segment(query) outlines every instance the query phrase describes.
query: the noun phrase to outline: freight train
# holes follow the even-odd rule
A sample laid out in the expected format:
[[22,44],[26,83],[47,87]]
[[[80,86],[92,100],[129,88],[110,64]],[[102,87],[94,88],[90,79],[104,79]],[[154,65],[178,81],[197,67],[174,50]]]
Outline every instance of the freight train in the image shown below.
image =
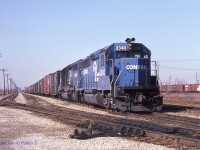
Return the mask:
[[151,112],[155,110],[161,111],[163,106],[163,98],[160,93],[157,77],[157,71],[151,69],[151,51],[147,47],[140,43],[135,43],[133,38],[128,38],[122,43],[114,43],[103,48],[99,49],[85,58],[77,61],[54,73],[49,74],[36,83],[25,89],[25,92],[34,94],[56,96],[61,98],[104,107],[108,109],[117,109],[123,111],[134,111],[132,112],[140,111]]
[[179,84],[175,85],[161,85],[160,88],[161,92],[165,93],[165,92],[180,93],[187,93],[185,92],[192,93],[200,93],[200,84]]

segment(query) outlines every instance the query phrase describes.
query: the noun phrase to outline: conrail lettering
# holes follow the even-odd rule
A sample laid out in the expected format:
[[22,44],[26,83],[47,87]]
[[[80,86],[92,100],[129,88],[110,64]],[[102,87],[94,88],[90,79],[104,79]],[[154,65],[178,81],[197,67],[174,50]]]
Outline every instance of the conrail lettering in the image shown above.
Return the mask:
[[133,69],[134,70],[140,70],[138,69],[142,70],[146,70],[147,68],[147,66],[145,65],[126,65],[126,69],[129,70]]

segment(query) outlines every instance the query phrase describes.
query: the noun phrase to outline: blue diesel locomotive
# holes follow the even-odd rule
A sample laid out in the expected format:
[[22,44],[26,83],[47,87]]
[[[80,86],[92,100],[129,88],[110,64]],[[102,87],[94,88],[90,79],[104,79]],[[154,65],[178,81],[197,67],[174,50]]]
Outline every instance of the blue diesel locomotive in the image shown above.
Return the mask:
[[[117,109],[123,111],[146,111],[150,112],[154,110],[161,111],[163,104],[162,96],[160,94],[156,70],[151,70],[151,51],[141,43],[134,43],[135,38],[127,38],[125,43],[114,43],[108,46],[98,50],[93,53],[87,57],[65,67],[61,72],[61,80],[59,88],[59,93],[60,97],[64,99],[68,99],[105,107],[108,109]],[[154,75],[152,71],[155,71]]]

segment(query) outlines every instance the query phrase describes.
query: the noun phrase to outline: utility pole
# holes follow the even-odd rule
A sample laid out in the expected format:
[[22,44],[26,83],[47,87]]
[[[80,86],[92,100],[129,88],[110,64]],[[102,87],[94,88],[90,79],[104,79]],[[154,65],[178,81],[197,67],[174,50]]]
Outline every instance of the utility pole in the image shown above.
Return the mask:
[[156,65],[157,69],[158,79],[160,79],[159,77],[160,73],[159,75],[159,69],[160,65],[159,64],[159,60]]
[[197,71],[196,74],[196,84],[199,84],[198,73]]
[[11,76],[8,74],[6,74],[7,78],[7,94],[9,94],[9,83],[8,76]]
[[13,80],[13,91],[15,94],[16,90],[16,84]]
[[169,93],[171,89],[170,90],[171,85],[171,81],[172,77],[170,75],[169,80],[169,84],[168,89]]
[[4,72],[3,73],[4,83],[4,96],[5,94],[5,71],[7,71],[7,70],[3,68],[4,69],[0,69],[0,71]]
[[10,82],[10,93],[12,93],[12,78],[9,78]]

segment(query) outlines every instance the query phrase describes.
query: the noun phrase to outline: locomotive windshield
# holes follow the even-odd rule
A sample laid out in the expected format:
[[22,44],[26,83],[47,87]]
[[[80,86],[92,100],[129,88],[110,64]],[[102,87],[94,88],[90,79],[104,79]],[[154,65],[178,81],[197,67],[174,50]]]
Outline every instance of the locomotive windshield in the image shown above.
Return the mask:
[[117,59],[122,58],[149,58],[149,55],[144,55],[144,57],[141,53],[137,52],[132,52],[128,51],[130,52],[124,51],[120,51],[122,52],[116,52],[116,57]]
[[117,52],[116,54],[116,58],[127,58],[128,57],[128,53],[126,52]]

